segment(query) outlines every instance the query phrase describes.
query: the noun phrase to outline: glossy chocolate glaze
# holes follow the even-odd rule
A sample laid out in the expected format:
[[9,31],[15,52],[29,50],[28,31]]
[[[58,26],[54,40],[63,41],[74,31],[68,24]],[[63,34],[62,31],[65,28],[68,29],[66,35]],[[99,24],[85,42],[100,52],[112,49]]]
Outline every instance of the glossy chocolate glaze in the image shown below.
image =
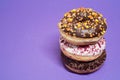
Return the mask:
[[101,66],[104,62],[106,58],[106,52],[105,49],[101,56],[96,59],[96,60],[85,62],[74,60],[66,56],[61,52],[62,54],[61,53],[62,57],[63,63],[68,66],[72,68],[80,71],[81,73],[81,71],[88,72],[93,71],[97,68]]
[[99,13],[89,8],[77,8],[79,9],[74,9],[66,13],[62,19],[61,20],[59,24],[59,26],[60,30],[64,32],[66,34],[72,36],[83,38],[99,37],[99,36],[103,35],[106,31],[107,27],[106,22],[104,17],[103,19],[103,16]]

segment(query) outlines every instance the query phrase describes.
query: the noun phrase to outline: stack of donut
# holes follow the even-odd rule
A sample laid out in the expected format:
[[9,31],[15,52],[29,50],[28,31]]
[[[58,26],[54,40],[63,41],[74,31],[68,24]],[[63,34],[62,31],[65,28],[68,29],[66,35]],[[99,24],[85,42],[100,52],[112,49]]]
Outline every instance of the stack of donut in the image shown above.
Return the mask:
[[106,31],[107,27],[106,23],[106,19],[104,18],[103,18],[102,14],[99,13],[90,8],[76,8],[78,9],[74,9],[64,14],[64,16],[60,21],[58,24],[59,29],[60,33],[60,44],[61,52],[63,63],[67,69],[73,72],[78,73],[89,73],[93,72],[97,70],[101,67],[104,62],[106,58],[106,50],[105,52],[106,43],[105,38],[103,38],[104,35]]

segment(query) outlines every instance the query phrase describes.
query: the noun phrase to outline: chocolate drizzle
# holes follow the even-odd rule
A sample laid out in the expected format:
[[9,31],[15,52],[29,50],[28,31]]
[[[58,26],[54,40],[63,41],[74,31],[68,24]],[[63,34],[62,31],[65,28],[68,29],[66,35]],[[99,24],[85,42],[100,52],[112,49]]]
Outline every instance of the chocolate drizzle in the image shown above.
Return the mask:
[[64,64],[76,70],[79,70],[80,72],[84,71],[86,73],[92,71],[93,71],[97,68],[101,66],[104,62],[106,58],[106,52],[104,49],[104,51],[100,57],[99,57],[95,60],[87,62],[77,61],[69,58],[62,53],[62,55],[61,53]]

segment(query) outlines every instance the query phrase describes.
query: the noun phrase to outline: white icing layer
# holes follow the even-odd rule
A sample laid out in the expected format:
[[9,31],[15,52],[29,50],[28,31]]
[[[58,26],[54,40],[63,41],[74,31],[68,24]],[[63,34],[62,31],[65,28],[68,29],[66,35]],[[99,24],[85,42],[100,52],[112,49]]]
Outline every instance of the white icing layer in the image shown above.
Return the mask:
[[102,53],[106,46],[106,43],[104,38],[102,38],[98,41],[99,42],[93,45],[81,46],[76,45],[78,46],[74,45],[73,45],[67,42],[61,37],[60,40],[60,47],[64,50],[72,54],[74,54],[82,56],[94,56],[99,54],[103,54]]

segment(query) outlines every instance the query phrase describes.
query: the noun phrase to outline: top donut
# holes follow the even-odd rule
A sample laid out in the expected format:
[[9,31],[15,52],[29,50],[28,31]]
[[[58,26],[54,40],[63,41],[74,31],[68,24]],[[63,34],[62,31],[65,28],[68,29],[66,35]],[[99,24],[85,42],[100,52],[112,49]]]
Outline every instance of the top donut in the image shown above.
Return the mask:
[[60,30],[61,31],[67,35],[73,36],[79,38],[87,38],[98,37],[104,35],[106,31],[107,27],[106,23],[106,19],[104,18],[103,18],[102,14],[99,13],[90,8],[77,8],[79,9],[74,9],[64,14],[64,16],[61,20],[58,25]]

